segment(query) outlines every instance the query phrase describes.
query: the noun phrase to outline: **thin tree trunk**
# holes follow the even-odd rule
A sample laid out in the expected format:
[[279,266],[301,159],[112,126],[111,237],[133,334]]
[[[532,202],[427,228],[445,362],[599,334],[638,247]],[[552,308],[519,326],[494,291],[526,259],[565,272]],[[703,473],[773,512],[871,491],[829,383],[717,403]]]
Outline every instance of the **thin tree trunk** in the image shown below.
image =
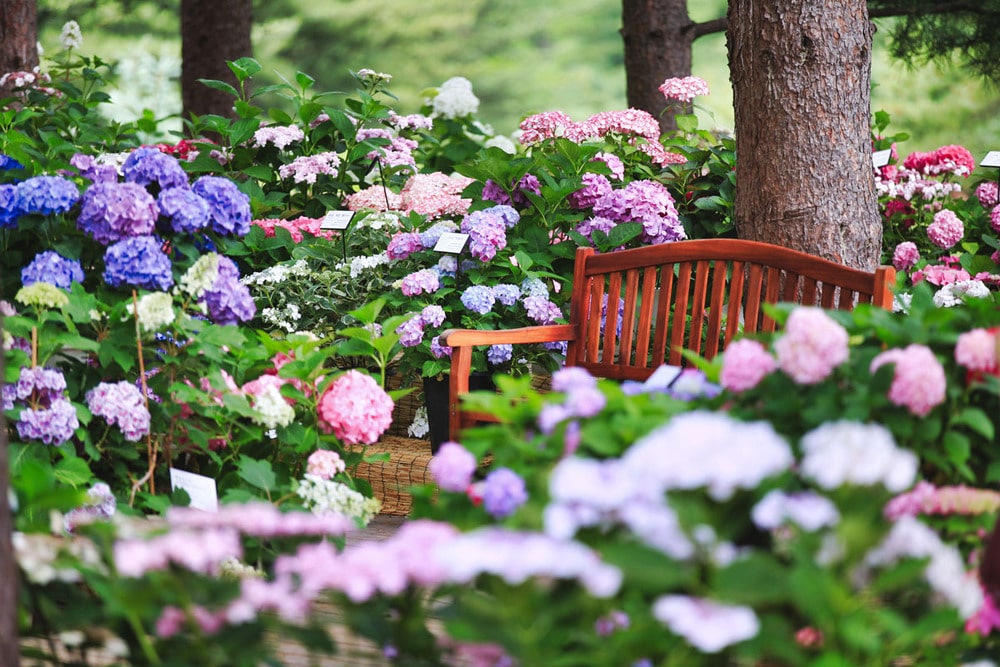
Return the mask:
[[0,75],[15,71],[29,71],[38,65],[37,38],[37,8],[35,0],[0,0]]
[[870,72],[873,29],[864,0],[731,0],[729,6],[729,59],[734,98],[737,159],[736,226],[739,237],[780,244],[869,271],[877,267],[881,243],[881,227],[871,165],[870,116]]
[[667,105],[658,88],[666,78],[691,76],[693,34],[689,29],[692,23],[687,11],[687,0],[622,0],[622,29],[628,105],[633,108],[644,110],[658,118],[662,131],[676,130],[674,113],[662,113]]
[[182,75],[181,80],[183,111],[184,116],[212,114],[231,117],[235,115],[233,109],[234,100],[231,95],[209,88],[197,80],[202,79],[222,80],[236,86],[236,80],[225,62],[252,55],[251,40],[252,0],[181,0]]
[[[9,481],[9,470],[7,432],[3,413],[0,411],[0,665],[7,667],[17,667],[19,663],[19,647],[17,621],[17,571],[13,552],[11,510],[8,497]],[[0,385],[4,374],[4,354],[0,353]],[[2,335],[2,317],[0,317],[0,335]]]

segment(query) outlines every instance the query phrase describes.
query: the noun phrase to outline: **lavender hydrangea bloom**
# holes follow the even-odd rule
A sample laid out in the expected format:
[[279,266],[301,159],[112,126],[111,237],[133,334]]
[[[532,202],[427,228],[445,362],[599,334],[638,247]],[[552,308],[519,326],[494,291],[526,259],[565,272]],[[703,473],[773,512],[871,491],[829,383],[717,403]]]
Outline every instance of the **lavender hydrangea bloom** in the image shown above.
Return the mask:
[[75,407],[66,398],[59,398],[51,401],[47,408],[27,409],[22,411],[17,426],[19,437],[25,440],[38,440],[50,445],[59,445],[70,439],[79,424]]
[[209,229],[220,234],[231,234],[237,236],[244,236],[249,232],[251,219],[250,200],[246,194],[240,191],[232,181],[226,178],[213,176],[202,176],[195,181],[192,187],[193,191],[209,203],[211,211]]
[[550,301],[545,296],[527,296],[522,301],[529,317],[538,324],[552,324],[563,314],[558,306]]
[[508,205],[511,201],[509,196],[500,185],[491,179],[485,182],[481,196],[484,200],[496,202],[500,205]]
[[421,239],[419,234],[411,232],[401,232],[393,236],[388,245],[386,251],[388,257],[393,260],[406,259],[410,254],[424,249]]
[[476,468],[476,457],[457,442],[449,441],[443,443],[428,464],[428,470],[442,490],[454,492],[464,492],[471,482]]
[[433,248],[437,243],[442,235],[447,232],[454,232],[458,230],[458,226],[452,221],[440,221],[431,226],[428,230],[419,234],[421,244],[424,249]]
[[80,261],[68,259],[53,251],[49,250],[36,255],[34,259],[21,273],[22,286],[28,286],[37,282],[46,282],[62,289],[69,290],[73,282],[83,283],[84,274]]
[[122,166],[122,172],[126,181],[136,183],[144,187],[154,183],[162,189],[182,187],[186,188],[188,184],[188,177],[178,160],[174,157],[152,147],[141,147],[131,152],[126,159]]
[[94,156],[77,153],[70,160],[70,164],[78,170],[81,176],[89,180],[93,183],[102,182],[116,182],[118,179],[117,167],[113,164],[100,164]]
[[654,244],[679,240],[686,238],[686,233],[679,219],[672,197],[663,184],[648,180],[631,181],[625,188],[611,191],[594,202],[594,214],[618,222],[635,221],[642,223],[644,231],[641,238],[645,242]]
[[486,510],[493,518],[501,519],[510,515],[528,500],[528,496],[524,480],[513,471],[507,468],[498,468],[490,473],[484,481],[483,490],[483,503]]
[[612,189],[611,181],[605,176],[601,174],[591,173],[586,173],[582,175],[583,187],[579,190],[570,194],[567,200],[571,207],[577,210],[582,210],[590,208],[602,197],[610,193]]
[[506,228],[509,229],[515,226],[520,220],[520,216],[516,209],[508,205],[500,204],[485,210],[487,212],[500,218],[504,223]]
[[510,344],[499,344],[492,345],[488,348],[486,353],[489,363],[495,366],[501,365],[508,362],[512,359],[513,351],[513,346]]
[[76,204],[80,197],[78,188],[75,184],[65,178],[58,176],[36,176],[16,184],[16,208],[20,215],[29,214],[49,215],[56,213],[66,213]]
[[126,440],[136,442],[149,433],[151,417],[143,399],[140,389],[126,381],[115,383],[100,383],[86,394],[86,401],[91,412],[102,417],[111,425],[117,425],[121,430]]
[[442,307],[438,305],[427,305],[422,311],[420,316],[422,320],[426,325],[435,326],[440,326],[444,321],[446,317],[446,313]]
[[125,238],[152,234],[159,211],[155,199],[141,186],[134,183],[100,182],[90,186],[83,195],[81,211],[76,226],[102,245],[107,245]]
[[475,285],[466,289],[461,296],[461,301],[467,309],[478,314],[485,314],[491,311],[495,303],[495,299],[491,286]]
[[211,208],[205,200],[187,187],[164,188],[156,199],[162,215],[170,218],[172,228],[175,232],[184,233],[193,233],[207,227],[211,214]]
[[108,247],[105,253],[105,270],[103,276],[106,283],[113,287],[128,285],[154,291],[166,291],[174,284],[171,261],[161,248],[162,242],[159,238],[150,235],[127,238]]
[[493,286],[493,294],[497,301],[506,306],[513,306],[521,296],[521,291],[518,286],[511,284],[498,284]]
[[395,331],[400,337],[399,343],[404,347],[414,347],[422,342],[424,331],[424,323],[421,316],[417,315],[407,320],[398,326]]
[[440,336],[434,336],[431,341],[430,346],[430,350],[433,356],[438,359],[451,356],[452,352],[452,347],[440,344]]
[[507,245],[506,228],[503,218],[485,210],[471,213],[464,218],[461,224],[461,232],[469,234],[469,251],[472,256],[484,262],[490,261],[495,255]]
[[438,275],[436,272],[430,269],[422,269],[403,277],[401,285],[401,292],[406,296],[413,296],[425,293],[432,294],[438,290],[440,286]]
[[0,228],[12,227],[15,226],[20,213],[17,208],[16,201],[16,186],[9,184],[0,184]]
[[64,518],[64,526],[67,532],[73,533],[78,525],[89,523],[94,520],[106,520],[113,517],[117,509],[117,502],[108,484],[101,482],[97,482],[88,491],[84,505],[76,508],[67,513]]
[[249,291],[248,287],[240,282],[238,268],[232,260],[226,257],[220,257],[218,265],[218,275],[211,287],[205,290],[203,298],[208,308],[210,320],[217,324],[224,325],[234,324],[252,319],[256,312],[256,305]]

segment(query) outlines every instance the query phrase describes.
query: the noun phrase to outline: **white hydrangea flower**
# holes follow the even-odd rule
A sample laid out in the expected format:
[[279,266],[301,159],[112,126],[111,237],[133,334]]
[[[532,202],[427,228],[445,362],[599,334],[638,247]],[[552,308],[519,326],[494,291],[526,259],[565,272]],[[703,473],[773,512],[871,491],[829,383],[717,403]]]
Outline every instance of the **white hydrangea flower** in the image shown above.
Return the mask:
[[294,409],[285,399],[276,385],[267,385],[262,391],[254,396],[254,413],[253,421],[270,429],[287,426],[293,422],[295,417]]
[[[173,323],[177,317],[173,308],[173,297],[167,292],[155,292],[141,296],[137,303],[137,316],[143,331],[148,332],[157,331]],[[127,308],[129,315],[134,314],[134,307],[130,303]]]
[[484,148],[496,147],[511,155],[515,155],[517,150],[515,143],[509,138],[503,135],[496,135],[487,140],[484,144]]
[[436,96],[429,101],[433,109],[432,116],[452,119],[475,114],[478,110],[480,100],[473,94],[471,81],[463,77],[454,77],[444,82],[439,88]]
[[297,328],[297,323],[301,318],[301,312],[297,304],[290,303],[281,308],[276,308],[268,307],[261,310],[261,319],[267,324],[284,330],[290,333],[295,332]]
[[413,438],[423,438],[429,431],[429,425],[426,406],[420,406],[415,412],[413,421],[409,426],[407,430],[409,436]]
[[218,267],[220,259],[220,255],[216,253],[207,253],[199,258],[180,279],[178,289],[196,299],[200,299],[204,294],[206,290],[210,288],[218,277]]
[[269,267],[262,271],[251,274],[242,278],[241,283],[248,286],[253,286],[277,284],[283,283],[290,278],[301,277],[308,277],[312,273],[307,262],[302,259],[298,259],[292,264],[279,264]]
[[67,50],[81,47],[83,42],[82,34],[79,24],[74,20],[70,20],[63,25],[60,37],[60,42],[63,48]]
[[939,307],[952,307],[962,305],[967,297],[983,298],[991,295],[990,291],[983,281],[973,279],[960,281],[943,286],[934,294],[933,299],[934,304]]
[[800,466],[801,473],[825,489],[833,489],[845,484],[852,484],[868,486],[881,484],[893,492],[900,492],[910,487],[915,480],[918,464],[917,458],[913,452],[898,448],[890,430],[879,424],[868,424],[842,420],[823,424],[806,434],[801,441],[803,456]]
[[381,510],[381,502],[376,498],[368,498],[344,484],[333,480],[327,480],[307,473],[297,486],[296,493],[303,501],[304,506],[317,514],[336,513],[357,519],[365,525]]

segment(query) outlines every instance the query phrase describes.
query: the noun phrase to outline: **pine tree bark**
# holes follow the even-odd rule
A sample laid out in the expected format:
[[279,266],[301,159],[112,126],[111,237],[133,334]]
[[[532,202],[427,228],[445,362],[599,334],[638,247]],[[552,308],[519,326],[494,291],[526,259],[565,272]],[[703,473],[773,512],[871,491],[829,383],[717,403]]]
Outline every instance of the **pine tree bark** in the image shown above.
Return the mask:
[[695,38],[689,27],[693,25],[688,13],[686,0],[622,0],[622,34],[624,45],[627,102],[629,107],[644,110],[658,118],[662,132],[676,130],[675,113],[662,113],[667,105],[658,88],[666,78],[691,76],[692,64],[692,45]]
[[739,237],[781,244],[870,272],[878,265],[881,245],[881,226],[871,165],[870,115],[870,78],[873,29],[864,0],[730,0],[728,46],[734,97],[737,160],[736,225]]
[[184,116],[211,114],[234,117],[232,95],[208,88],[197,79],[212,79],[225,81],[235,86],[237,82],[225,62],[252,55],[251,38],[252,12],[252,0],[181,0],[182,71],[181,80],[183,111]]
[[29,71],[39,64],[37,48],[37,6],[35,0],[1,0],[0,5],[0,75],[15,71]]

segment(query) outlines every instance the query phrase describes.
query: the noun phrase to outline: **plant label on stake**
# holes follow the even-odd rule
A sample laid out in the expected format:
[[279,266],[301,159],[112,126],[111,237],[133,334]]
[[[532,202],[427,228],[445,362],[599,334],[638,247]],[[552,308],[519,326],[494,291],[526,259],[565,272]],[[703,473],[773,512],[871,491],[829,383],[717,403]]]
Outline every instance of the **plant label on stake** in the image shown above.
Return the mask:
[[873,168],[877,169],[888,165],[891,158],[892,149],[886,149],[878,151],[872,153],[872,158]]
[[171,467],[169,471],[172,490],[179,488],[186,490],[190,498],[190,507],[216,513],[218,509],[218,499],[215,479]]
[[[992,167],[1000,169],[1000,151],[990,151],[983,159],[979,166],[986,167]],[[998,176],[997,181],[999,187],[1000,185],[1000,171],[998,171]]]
[[334,210],[326,212],[320,227],[321,230],[336,230],[341,231],[342,248],[343,258],[347,263],[346,231],[352,220],[355,212],[348,210]]
[[433,249],[437,252],[453,254],[461,254],[465,247],[469,239],[469,234],[453,232],[444,232],[440,237]]

